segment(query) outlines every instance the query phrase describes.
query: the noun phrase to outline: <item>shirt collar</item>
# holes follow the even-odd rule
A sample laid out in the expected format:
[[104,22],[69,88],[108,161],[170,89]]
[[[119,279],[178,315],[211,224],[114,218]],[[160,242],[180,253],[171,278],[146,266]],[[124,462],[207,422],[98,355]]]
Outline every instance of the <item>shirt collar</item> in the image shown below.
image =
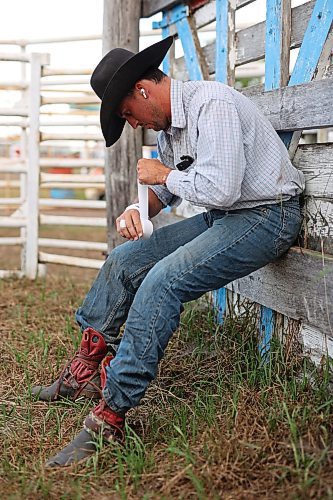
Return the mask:
[[176,128],[185,128],[186,124],[185,111],[184,113],[183,90],[183,82],[177,80],[171,79],[171,128],[175,127]]

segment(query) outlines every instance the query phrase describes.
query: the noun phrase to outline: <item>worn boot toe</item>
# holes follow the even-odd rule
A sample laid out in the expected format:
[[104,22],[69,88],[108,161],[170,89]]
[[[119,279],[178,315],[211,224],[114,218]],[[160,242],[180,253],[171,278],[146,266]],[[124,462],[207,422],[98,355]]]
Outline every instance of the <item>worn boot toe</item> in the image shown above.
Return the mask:
[[52,385],[48,386],[34,386],[32,389],[32,396],[36,399],[49,402],[55,400],[58,395],[58,385],[59,387],[58,381],[55,381]]
[[95,454],[97,449],[96,445],[91,436],[84,428],[74,439],[70,444],[54,456],[47,460],[45,466],[49,468],[64,467],[79,463],[90,457],[91,455]]
[[102,335],[91,328],[88,328],[83,332],[80,346],[78,351],[70,361],[64,367],[57,380],[48,386],[42,386],[38,385],[32,388],[32,393],[33,397],[46,402],[55,401],[62,398],[66,398],[74,401],[80,397],[84,397],[91,399],[99,400],[101,396],[101,383],[100,379],[99,366],[102,360],[107,353],[107,347]]
[[[115,443],[124,443],[124,437],[125,416],[117,413],[110,408],[102,396],[99,403],[90,413],[86,418],[84,422],[84,429],[75,437],[71,443],[56,455],[50,458],[46,463],[46,467],[63,467],[78,463],[89,457],[106,444]],[[105,358],[102,363],[101,378],[102,387],[104,388],[106,384],[106,367],[114,357],[110,356]]]

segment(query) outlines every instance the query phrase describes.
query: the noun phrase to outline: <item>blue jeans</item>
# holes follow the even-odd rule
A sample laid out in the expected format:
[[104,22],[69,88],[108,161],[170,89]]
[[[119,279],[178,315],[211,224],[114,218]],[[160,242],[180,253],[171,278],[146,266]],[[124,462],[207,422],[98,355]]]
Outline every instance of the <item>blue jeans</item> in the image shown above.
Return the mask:
[[301,225],[299,198],[295,197],[285,202],[234,211],[213,210],[156,230],[150,239],[126,242],[113,250],[104,264],[83,303],[76,313],[76,318],[82,329],[92,327],[103,335],[108,344],[115,344],[121,326],[126,322],[125,330],[115,357],[107,368],[107,382],[103,394],[107,403],[114,411],[122,413],[139,404],[150,382],[156,377],[158,364],[162,357],[172,334],[177,329],[184,303],[197,299],[206,292],[222,287],[235,279],[243,277],[277,259],[295,242]]

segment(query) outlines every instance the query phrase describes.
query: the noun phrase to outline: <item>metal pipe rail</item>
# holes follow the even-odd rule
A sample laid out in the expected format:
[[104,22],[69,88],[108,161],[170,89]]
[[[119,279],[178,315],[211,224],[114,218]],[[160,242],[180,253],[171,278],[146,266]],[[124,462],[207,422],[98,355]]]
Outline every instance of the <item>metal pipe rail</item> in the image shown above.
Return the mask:
[[[40,198],[39,203],[39,207],[66,208],[89,209],[99,209],[101,210],[106,209],[106,201],[102,200],[80,200],[72,199]],[[21,198],[0,198],[0,206],[17,206],[21,205],[25,201]],[[95,187],[97,190],[101,186],[89,186],[90,187]],[[60,185],[64,188],[63,184]],[[87,186],[84,187],[87,188]]]
[[28,171],[27,167],[22,165],[23,166],[19,166],[15,165],[6,167],[0,165],[0,174],[8,173],[13,174],[27,173]]
[[24,53],[0,53],[0,61],[5,61],[20,62],[29,63],[30,61],[30,54]]
[[[42,91],[48,91],[53,92],[57,90],[53,88],[49,89],[48,87],[52,87],[60,85],[62,86],[73,85],[89,85],[91,79],[87,78],[79,78],[81,79],[63,80],[52,80],[45,82],[43,82],[42,87]],[[29,81],[0,81],[0,90],[26,90],[29,86]],[[65,89],[61,89],[67,92],[75,92],[79,91],[81,92],[85,90],[81,89],[71,90]]]
[[[0,245],[20,245],[25,255],[23,260],[27,262],[26,269],[0,272],[0,277],[12,275],[36,277],[39,263],[54,263],[99,269],[105,260],[87,259],[63,255],[56,255],[38,251],[38,247],[63,248],[82,250],[107,251],[107,244],[103,242],[86,242],[78,240],[66,240],[38,237],[38,225],[55,225],[107,227],[106,217],[82,217],[39,214],[40,209],[61,208],[106,210],[106,202],[102,200],[85,200],[38,198],[38,191],[40,186],[48,188],[53,187],[85,188],[90,187],[101,189],[105,183],[105,175],[67,174],[51,174],[44,172],[40,173],[40,169],[53,168],[104,168],[104,159],[77,159],[39,158],[39,144],[44,141],[102,141],[102,134],[86,133],[87,127],[99,127],[99,121],[95,111],[93,119],[85,120],[91,113],[78,110],[68,113],[64,113],[56,108],[50,112],[40,107],[45,105],[70,104],[99,104],[99,99],[90,91],[82,87],[78,95],[71,91],[70,85],[88,85],[92,69],[73,70],[45,68],[47,58],[27,53],[3,55],[2,60],[12,60],[31,63],[31,79],[12,82],[0,82],[0,90],[4,88],[29,92],[30,99],[29,106],[10,109],[0,109],[4,117],[14,117],[12,122],[2,119],[0,126],[16,126],[24,130],[29,126],[30,146],[34,145],[27,161],[17,160],[0,161],[0,173],[9,173],[23,176],[20,181],[13,179],[0,181],[0,186],[13,187],[21,187],[26,184],[26,177],[32,174],[32,180],[27,185],[27,191],[23,196],[0,200],[1,206],[15,206],[20,207],[26,202],[26,193],[30,199],[26,206],[28,217],[0,217],[0,226],[21,228],[21,236],[0,238]],[[61,127],[86,127],[82,133],[70,134],[64,133],[60,134],[46,133],[48,127]],[[52,96],[49,92],[60,91],[65,95]],[[58,122],[51,118],[59,115]],[[39,62],[39,71],[36,65],[37,58]],[[66,79],[69,74],[74,77]],[[41,90],[45,92],[41,98]],[[34,203],[29,195],[33,195]],[[31,165],[37,166],[31,170]],[[29,172],[26,167],[29,163]],[[46,115],[40,120],[41,115]]]
[[100,100],[95,94],[91,94],[91,96],[77,96],[79,97],[71,96],[47,97],[42,97],[41,101],[41,105],[60,104],[100,104]]
[[41,168],[51,168],[49,167],[65,168],[69,167],[76,168],[80,168],[85,167],[90,168],[99,167],[104,168],[104,160],[100,159],[72,159],[72,160],[57,158],[42,158],[40,161]]
[[[83,168],[81,167],[93,168],[97,167],[100,168],[104,168],[104,161],[101,159],[74,159],[70,160],[59,158],[40,158],[40,168],[50,168],[54,167],[59,168]],[[15,168],[26,168],[26,162],[21,160],[15,159],[0,159],[0,173],[4,172],[6,169],[10,169],[11,174]]]
[[42,77],[54,76],[75,75],[90,75],[91,77],[92,70],[90,69],[84,68],[72,70],[73,69],[63,68],[44,68],[43,71]]
[[0,126],[9,127],[13,127],[13,126],[22,128],[24,129],[28,127],[28,121],[26,120],[22,120],[10,121],[0,120]]
[[55,174],[41,173],[40,180],[41,184],[47,183],[62,182],[70,183],[95,184],[105,184],[105,175],[73,174]]
[[[61,80],[61,79],[42,81],[42,89],[43,91],[45,87],[51,86],[62,85],[66,86],[67,85],[90,85],[90,75],[86,75],[88,77],[86,78],[66,79]],[[51,90],[54,91],[54,89]]]
[[3,188],[17,188],[21,186],[20,181],[14,180],[10,180],[8,181],[4,180],[0,180],[0,187]]
[[19,237],[0,237],[0,245],[12,246],[21,245],[25,243],[25,238]]
[[41,198],[39,201],[39,206],[42,207],[66,208],[89,209],[106,209],[106,201],[102,200],[88,200],[66,199]]
[[45,133],[41,133],[40,141],[42,142],[51,141],[59,141],[64,140],[69,141],[67,140],[74,141],[104,141],[103,135],[99,134],[83,134],[85,133],[79,134],[61,134]]
[[22,204],[24,200],[21,198],[0,198],[0,205],[9,206],[14,205],[14,206]]
[[[34,58],[36,54],[34,53],[27,53],[21,52],[13,53],[15,52],[9,53],[5,53],[1,52],[0,55],[0,61],[15,62],[27,63],[31,63]],[[48,65],[50,62],[49,54],[45,53],[38,53],[41,65]]]
[[85,217],[63,216],[56,216],[40,214],[40,223],[47,225],[71,225],[84,226],[103,227],[107,227],[107,219],[99,217]]
[[24,275],[23,271],[19,270],[0,270],[0,278],[2,279],[11,277],[15,277],[20,278],[24,277]]
[[87,35],[67,37],[48,37],[32,39],[7,39],[0,40],[0,45],[16,45],[22,47],[24,47],[28,45],[37,44],[61,43],[81,41],[85,41],[102,40],[102,34],[90,34],[92,35]]
[[25,217],[14,217],[0,217],[0,227],[6,227],[19,228],[26,227],[27,225],[27,218]]
[[39,262],[44,263],[50,263],[66,265],[87,268],[100,269],[105,261],[103,260],[92,259],[77,257],[45,253],[46,252],[39,252]]
[[79,189],[83,189],[92,188],[101,189],[101,185],[100,183],[96,183],[90,182],[89,184],[85,183],[81,183],[61,182],[46,182],[48,183],[43,183],[42,182],[41,187],[46,188],[60,188]]
[[0,90],[23,90],[27,89],[29,85],[28,82],[22,81],[12,81],[4,82],[6,81],[1,81],[0,84]]
[[[51,238],[39,238],[39,246],[47,247],[52,248],[66,248],[82,250],[106,251],[107,251],[107,244],[102,242],[90,242],[78,240],[53,239]],[[1,244],[1,238],[0,241]]]
[[22,108],[18,107],[16,108],[0,108],[0,116],[15,116],[28,117],[29,115],[28,108]]
[[86,127],[88,126],[99,127],[99,121],[97,120],[86,122],[85,120],[81,119],[82,120],[78,120],[69,122],[65,120],[63,121],[51,121],[53,120],[45,121],[41,121],[40,126],[43,127],[51,127],[49,126],[55,127],[59,126],[64,127]]

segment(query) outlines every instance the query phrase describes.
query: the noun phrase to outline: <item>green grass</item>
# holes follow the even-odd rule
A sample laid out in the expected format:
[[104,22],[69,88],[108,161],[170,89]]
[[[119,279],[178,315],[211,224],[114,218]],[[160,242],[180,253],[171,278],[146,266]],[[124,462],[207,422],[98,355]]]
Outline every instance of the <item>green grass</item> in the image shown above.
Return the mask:
[[269,358],[262,358],[258,351],[257,315],[252,307],[244,308],[241,317],[231,315],[222,327],[216,324],[211,307],[201,302],[188,305],[183,313],[180,328],[175,334],[160,367],[158,378],[150,387],[142,404],[128,415],[126,444],[100,448],[98,453],[85,464],[66,470],[47,471],[44,467],[45,459],[68,443],[80,429],[91,404],[84,401],[47,404],[31,400],[31,386],[37,382],[52,380],[70,354],[74,352],[79,341],[79,334],[73,320],[73,313],[88,286],[87,282],[75,282],[69,277],[34,282],[9,280],[0,282],[0,301],[2,308],[2,338],[0,414],[0,439],[2,446],[0,472],[0,497],[33,499],[138,498],[217,498],[235,499],[262,498],[333,498],[332,455],[332,428],[333,398],[331,390],[332,362],[326,360],[318,370],[307,358],[299,356],[297,349],[286,352],[277,339],[273,339]]

